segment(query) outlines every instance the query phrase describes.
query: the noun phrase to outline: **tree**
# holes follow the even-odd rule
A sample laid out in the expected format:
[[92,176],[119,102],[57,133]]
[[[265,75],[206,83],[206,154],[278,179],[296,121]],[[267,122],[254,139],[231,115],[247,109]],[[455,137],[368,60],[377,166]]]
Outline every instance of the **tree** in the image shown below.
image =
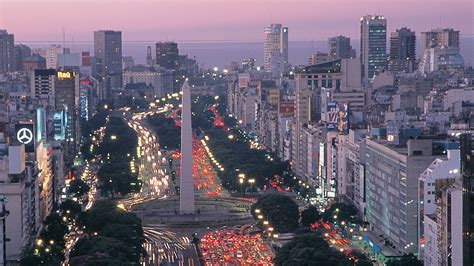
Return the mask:
[[387,266],[422,266],[423,264],[423,262],[417,259],[417,257],[412,254],[404,254],[399,260],[395,259],[394,260],[390,260],[387,264]]
[[370,266],[374,265],[372,263],[366,255],[358,251],[352,251],[349,260],[354,261],[356,266]]
[[358,212],[356,208],[354,206],[343,203],[335,203],[327,210],[323,213],[323,220],[328,221],[343,221],[356,222],[357,220],[357,216]]
[[82,210],[81,205],[77,202],[70,199],[68,199],[61,203],[59,210],[60,208],[61,213],[65,216],[71,217],[75,218],[76,217],[80,214]]
[[106,237],[100,236],[95,236],[90,238],[81,238],[76,244],[72,250],[70,256],[73,257],[71,258],[81,256],[87,255],[91,256],[88,259],[93,259],[95,254],[101,254],[100,257],[106,257],[113,258],[124,263],[132,264],[132,262],[138,262],[135,255],[133,255],[134,251],[126,242],[113,238]]
[[301,222],[303,226],[308,227],[312,224],[315,223],[321,219],[321,216],[318,210],[315,206],[309,206],[309,207],[301,212]]
[[[107,201],[97,201],[91,209],[82,214],[79,220],[79,224],[85,227],[85,232],[90,236],[80,240],[74,247],[70,257],[77,257],[74,261],[87,261],[87,265],[113,265],[113,260],[118,260],[124,262],[118,265],[129,264],[137,264],[142,256],[145,252],[142,246],[144,239],[141,221],[134,213],[130,213],[117,207],[113,202]],[[104,264],[93,264],[100,262]]]
[[344,256],[344,254],[337,251],[330,247],[324,239],[315,234],[305,234],[294,239],[283,246],[278,252],[275,258],[276,265],[292,265],[296,266],[303,265],[351,265],[350,261]]
[[252,205],[251,211],[255,216],[255,209],[259,209],[263,215],[264,219],[268,220],[271,225],[280,233],[285,233],[290,232],[294,230],[298,227],[299,217],[299,213],[297,204],[293,200],[287,196],[280,194],[272,193],[259,197],[256,203]]
[[81,197],[88,193],[90,189],[89,185],[88,185],[82,180],[77,178],[72,181],[71,182],[69,188],[69,193],[71,193],[73,197]]

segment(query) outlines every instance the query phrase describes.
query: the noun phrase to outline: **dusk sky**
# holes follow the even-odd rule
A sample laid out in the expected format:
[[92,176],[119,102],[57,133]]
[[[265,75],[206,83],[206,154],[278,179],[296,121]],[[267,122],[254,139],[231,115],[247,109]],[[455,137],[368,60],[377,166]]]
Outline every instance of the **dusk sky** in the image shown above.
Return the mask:
[[61,1],[57,0],[0,0],[0,27],[14,34],[17,41],[62,40],[62,27],[66,29],[67,40],[88,41],[93,40],[93,30],[106,29],[122,30],[124,41],[174,40],[179,41],[201,40],[199,41],[218,40],[262,41],[263,27],[271,22],[284,24],[290,28],[290,40],[323,40],[332,35],[341,34],[358,39],[360,15],[378,13],[388,18],[388,32],[398,27],[407,26],[418,32],[437,27],[452,27],[461,31],[462,36],[474,36],[473,23],[474,5],[472,0],[368,0],[364,1],[354,0],[242,0],[235,1],[225,0],[138,0],[134,1],[106,0]]

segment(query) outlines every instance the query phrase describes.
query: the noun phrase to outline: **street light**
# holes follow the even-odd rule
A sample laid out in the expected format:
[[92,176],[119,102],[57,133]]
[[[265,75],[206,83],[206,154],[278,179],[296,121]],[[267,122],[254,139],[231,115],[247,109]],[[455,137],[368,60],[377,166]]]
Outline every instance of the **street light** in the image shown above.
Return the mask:
[[243,194],[243,186],[244,180],[245,179],[241,178],[239,180],[241,187],[241,194]]
[[255,183],[255,179],[253,178],[251,179],[249,179],[248,182],[250,183],[251,193],[253,193],[253,184]]

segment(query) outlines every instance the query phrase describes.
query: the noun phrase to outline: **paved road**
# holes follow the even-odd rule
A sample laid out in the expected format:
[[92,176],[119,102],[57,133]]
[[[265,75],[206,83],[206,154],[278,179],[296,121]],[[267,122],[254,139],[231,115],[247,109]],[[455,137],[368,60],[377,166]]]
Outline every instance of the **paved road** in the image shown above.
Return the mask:
[[148,255],[142,265],[148,266],[149,265],[165,265],[192,266],[199,265],[199,259],[192,243],[190,237],[175,233],[169,230],[165,227],[157,226],[143,226],[144,234],[146,239],[145,248]]

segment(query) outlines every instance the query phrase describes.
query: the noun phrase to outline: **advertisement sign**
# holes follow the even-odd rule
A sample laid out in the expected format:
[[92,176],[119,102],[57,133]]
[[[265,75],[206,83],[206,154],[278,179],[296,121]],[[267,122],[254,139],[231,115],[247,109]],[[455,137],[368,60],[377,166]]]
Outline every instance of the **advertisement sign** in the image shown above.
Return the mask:
[[286,117],[291,117],[294,115],[295,111],[295,105],[293,101],[283,101],[279,103],[279,112],[281,116]]
[[36,142],[39,142],[44,139],[44,141],[47,137],[47,125],[46,110],[43,108],[38,108],[36,111]]
[[339,132],[343,133],[344,134],[348,134],[349,132],[349,128],[348,109],[348,104],[346,103],[340,103],[342,104],[338,104],[338,108],[339,112],[338,117],[339,120],[338,125]]
[[278,105],[280,97],[280,93],[279,89],[270,89],[269,92],[269,103],[272,105]]
[[64,140],[65,138],[65,115],[63,111],[58,111],[60,112],[55,112],[53,117],[54,131],[54,139],[57,140]]
[[34,152],[35,148],[34,143],[35,145],[34,136],[34,131],[33,124],[15,124],[15,137],[18,142],[25,145],[25,152]]

